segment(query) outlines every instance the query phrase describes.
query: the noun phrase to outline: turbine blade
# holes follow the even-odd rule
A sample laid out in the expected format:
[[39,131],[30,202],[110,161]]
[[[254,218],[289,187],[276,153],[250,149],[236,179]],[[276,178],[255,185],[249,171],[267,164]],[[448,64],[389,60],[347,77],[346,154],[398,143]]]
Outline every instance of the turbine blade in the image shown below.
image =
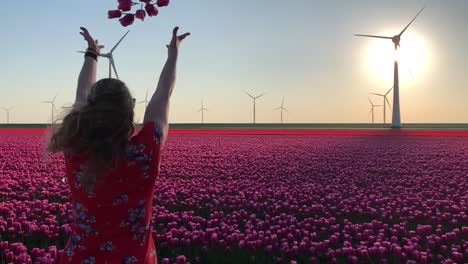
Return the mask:
[[375,93],[371,93],[370,94],[379,96],[383,96],[385,95]]
[[250,94],[245,91],[244,90],[245,93],[253,99],[255,98]]
[[391,111],[391,106],[389,101],[387,97],[385,97],[385,99]]
[[365,37],[379,38],[386,39],[392,39],[392,37],[381,36],[375,35],[366,35],[358,34],[354,34],[354,36]]
[[116,74],[117,79],[119,79],[118,73],[117,73],[114,60],[113,61],[113,57],[111,60],[111,64],[115,74]]
[[257,99],[261,97],[267,93],[268,92],[266,92],[254,98]]
[[385,96],[388,95],[393,88],[392,86],[385,95]]
[[272,110],[275,111],[281,109],[281,107],[279,107],[277,108]]
[[402,35],[413,22],[418,16],[425,8],[424,6],[411,21],[402,31],[399,35],[400,36]]
[[124,34],[124,35],[117,43],[111,50],[110,53],[112,53],[117,47],[126,36],[130,31],[129,29],[127,32],[127,33]]
[[285,108],[281,108],[287,112],[290,112]]
[[374,105],[370,99],[369,97],[368,99],[369,101],[372,106],[374,106]]
[[283,106],[284,102],[284,97],[283,95],[282,104],[281,106]]

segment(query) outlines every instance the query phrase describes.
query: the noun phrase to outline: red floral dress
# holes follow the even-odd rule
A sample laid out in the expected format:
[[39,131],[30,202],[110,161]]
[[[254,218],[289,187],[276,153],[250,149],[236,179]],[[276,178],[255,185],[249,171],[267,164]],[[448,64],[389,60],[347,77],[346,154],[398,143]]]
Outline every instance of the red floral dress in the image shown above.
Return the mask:
[[119,263],[157,264],[157,255],[152,235],[152,225],[151,221],[152,203],[155,182],[160,170],[160,160],[162,131],[160,126],[153,122],[147,122],[139,132],[130,139],[130,143],[126,151],[126,160],[119,160],[117,170],[106,175],[105,184],[98,184],[90,190],[84,190],[78,180],[82,175],[82,166],[86,158],[65,154],[66,176],[70,187],[74,221],[72,225],[72,232],[62,253],[59,257],[59,264],[69,263],[90,264],[94,263],[113,264]]

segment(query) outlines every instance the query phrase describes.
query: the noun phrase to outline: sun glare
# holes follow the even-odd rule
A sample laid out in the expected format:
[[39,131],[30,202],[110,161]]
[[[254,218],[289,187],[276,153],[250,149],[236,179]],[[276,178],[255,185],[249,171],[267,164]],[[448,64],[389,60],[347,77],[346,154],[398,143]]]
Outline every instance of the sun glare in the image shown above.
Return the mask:
[[[427,65],[429,53],[428,52],[427,46],[423,39],[414,33],[406,32],[406,34],[402,36],[401,45],[395,53],[393,42],[391,40],[377,39],[369,40],[369,44],[367,56],[369,74],[374,78],[379,81],[393,82],[393,71],[394,61],[398,59],[399,71],[399,79],[402,81],[414,80],[424,69]],[[397,31],[387,31],[387,34],[378,34],[385,36],[393,36],[392,34],[388,34],[388,32],[399,32]]]

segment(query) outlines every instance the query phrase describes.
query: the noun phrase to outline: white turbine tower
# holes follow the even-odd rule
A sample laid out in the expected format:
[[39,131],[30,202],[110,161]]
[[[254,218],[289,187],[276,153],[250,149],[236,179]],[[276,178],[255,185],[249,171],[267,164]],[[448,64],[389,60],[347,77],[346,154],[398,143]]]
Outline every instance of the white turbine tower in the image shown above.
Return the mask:
[[281,124],[283,124],[283,110],[287,112],[288,112],[286,108],[284,108],[284,96],[282,102],[281,106],[273,110],[273,111],[280,110],[281,110]]
[[55,104],[54,102],[57,96],[57,95],[50,101],[41,101],[44,103],[50,103],[51,105],[51,124],[55,123],[54,122],[54,110],[56,110]]
[[257,123],[256,122],[256,99],[257,99],[266,94],[267,93],[264,93],[260,95],[255,97],[245,91],[244,91],[247,95],[253,99],[253,124]]
[[201,100],[201,108],[197,111],[200,112],[201,110],[202,124],[204,124],[204,111],[208,111],[208,109],[204,108],[203,104],[203,100]]
[[[119,79],[118,74],[116,70],[115,64],[113,56],[113,52],[117,47],[130,31],[129,29],[124,35],[110,51],[109,53],[99,55],[100,57],[104,57],[109,59],[109,78],[112,78],[112,67],[113,69],[115,74],[117,78],[118,79]],[[85,53],[86,52],[80,51],[78,52],[83,53]]]
[[[399,81],[398,66],[398,62],[399,61],[395,60],[394,65],[394,86],[393,107],[392,124],[392,128],[401,128],[400,108],[399,93]],[[395,52],[400,45],[401,37],[403,34],[413,22],[417,17],[425,8],[424,6],[413,19],[399,34],[392,37],[372,35],[355,34],[355,36],[366,37],[378,38],[385,39],[391,39],[394,44]]]
[[383,108],[384,112],[383,110],[384,117],[383,115],[384,124],[386,124],[386,105],[387,103],[391,110],[391,106],[389,101],[387,97],[390,92],[393,88],[394,87],[390,88],[387,92],[387,93],[384,94],[372,93],[371,94],[383,97],[383,104],[384,110]]
[[146,99],[140,102],[138,102],[138,104],[145,103],[145,110],[149,102],[147,99],[148,95],[148,90],[147,90],[145,98]]
[[10,109],[11,111],[14,107],[14,106],[9,108],[1,107],[6,111],[7,117],[7,124],[9,124],[9,115]]
[[380,105],[374,105],[372,101],[371,101],[369,97],[368,99],[371,105],[371,109],[369,113],[372,113],[372,122],[374,125],[374,108],[377,107],[382,106]]

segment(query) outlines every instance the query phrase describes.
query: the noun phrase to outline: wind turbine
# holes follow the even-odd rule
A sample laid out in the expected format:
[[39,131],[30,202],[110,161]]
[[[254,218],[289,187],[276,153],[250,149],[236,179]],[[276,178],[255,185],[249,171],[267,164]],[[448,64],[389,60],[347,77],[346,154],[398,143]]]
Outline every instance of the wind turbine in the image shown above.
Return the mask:
[[[112,78],[112,67],[117,78],[118,80],[119,78],[116,70],[115,63],[113,57],[113,52],[117,47],[130,31],[129,29],[124,35],[110,51],[109,53],[99,55],[100,57],[104,57],[109,59],[109,78]],[[78,52],[83,53],[85,53],[86,52],[80,51]]]
[[257,99],[266,94],[266,92],[260,95],[255,97],[245,91],[244,92],[253,99],[253,124],[255,124],[256,118],[255,120],[256,114],[255,116],[256,112],[255,113],[256,106],[255,108],[256,104],[256,99]]
[[371,101],[369,97],[368,99],[371,105],[371,108],[370,113],[372,113],[372,123],[374,123],[374,108],[377,107],[382,106],[380,105],[374,105],[372,101]]
[[54,102],[57,96],[56,94],[55,97],[50,101],[41,101],[44,103],[50,103],[51,105],[51,124],[53,124],[54,120],[54,110],[56,110],[56,108]]
[[[392,128],[401,128],[400,108],[399,93],[399,81],[398,66],[398,62],[395,58],[394,67],[394,86],[393,107],[392,124]],[[364,37],[378,38],[385,39],[390,39],[394,43],[395,51],[400,47],[400,41],[403,34],[409,27],[418,16],[425,8],[424,6],[403,30],[399,34],[392,37],[373,35],[369,35],[355,34],[355,36]]]
[[9,111],[13,109],[14,107],[14,106],[9,108],[1,107],[6,111],[7,115],[7,124],[9,124]]
[[201,110],[202,116],[202,124],[204,124],[204,111],[208,111],[208,109],[204,108],[203,104],[203,100],[201,100],[201,107],[198,111],[200,112]]
[[144,103],[145,103],[145,110],[149,102],[147,99],[148,95],[148,90],[147,90],[145,98],[146,99],[142,101],[137,104]]
[[283,124],[283,110],[287,112],[288,112],[286,108],[282,107],[284,106],[284,96],[282,102],[281,106],[273,110],[273,111],[280,110],[281,110],[281,124]]
[[384,124],[386,124],[386,102],[390,108],[391,109],[390,103],[387,97],[387,96],[393,88],[394,87],[390,88],[387,92],[387,93],[384,94],[372,93],[371,94],[383,97],[384,103],[383,101],[384,113]]

